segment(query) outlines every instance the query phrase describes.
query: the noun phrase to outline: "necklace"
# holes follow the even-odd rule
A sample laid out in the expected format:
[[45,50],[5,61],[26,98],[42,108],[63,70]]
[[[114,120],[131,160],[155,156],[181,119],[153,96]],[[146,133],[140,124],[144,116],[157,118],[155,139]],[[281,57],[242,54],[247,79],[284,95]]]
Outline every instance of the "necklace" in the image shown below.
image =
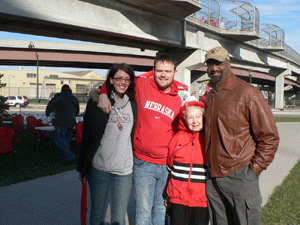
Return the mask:
[[[124,118],[122,116],[122,111],[121,107],[119,110],[116,108],[114,108],[117,113],[121,118],[123,121],[124,122],[126,122]],[[120,131],[122,131],[123,127],[119,120],[118,119],[118,123],[117,126]],[[119,111],[120,109],[120,113]]]

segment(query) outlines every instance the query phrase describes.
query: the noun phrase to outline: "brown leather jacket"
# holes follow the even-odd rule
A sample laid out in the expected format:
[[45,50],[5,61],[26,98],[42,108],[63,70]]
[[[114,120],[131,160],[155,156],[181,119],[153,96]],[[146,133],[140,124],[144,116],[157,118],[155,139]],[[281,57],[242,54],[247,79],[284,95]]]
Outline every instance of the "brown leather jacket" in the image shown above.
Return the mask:
[[211,172],[212,177],[224,177],[229,175],[249,164],[256,175],[260,174],[262,170],[266,169],[273,160],[279,144],[279,136],[273,115],[269,107],[260,90],[238,78],[228,68],[223,73],[223,79],[218,83],[216,88],[209,92],[206,102],[206,123],[205,127],[206,141],[206,146],[205,150],[208,155],[209,153]]

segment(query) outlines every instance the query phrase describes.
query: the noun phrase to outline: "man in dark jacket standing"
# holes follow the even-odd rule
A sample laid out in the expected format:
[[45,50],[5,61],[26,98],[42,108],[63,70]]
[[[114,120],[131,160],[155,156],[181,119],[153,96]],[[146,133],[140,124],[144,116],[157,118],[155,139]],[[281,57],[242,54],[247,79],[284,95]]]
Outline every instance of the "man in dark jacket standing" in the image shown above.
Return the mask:
[[210,157],[209,164],[209,171],[207,183],[207,193],[210,216],[210,222],[212,225],[227,224],[231,224],[235,225],[240,224],[257,225],[261,224],[260,215],[262,199],[259,187],[259,176],[262,171],[266,169],[273,160],[279,144],[279,136],[273,115],[267,103],[259,89],[241,80],[234,75],[231,70],[231,63],[228,52],[223,47],[216,47],[207,52],[205,59],[208,75],[211,79],[209,84],[212,89],[209,93],[206,100],[206,122],[205,129],[206,143],[205,152]]
[[46,116],[49,116],[51,112],[55,112],[55,118],[53,121],[53,125],[55,126],[54,139],[55,143],[60,151],[60,160],[64,161],[68,163],[72,162],[76,158],[70,149],[70,145],[72,137],[72,132],[75,125],[75,118],[79,113],[79,105],[78,100],[72,93],[72,91],[69,86],[69,85],[64,84],[61,89],[61,93],[56,94],[52,100],[48,104],[46,110]]

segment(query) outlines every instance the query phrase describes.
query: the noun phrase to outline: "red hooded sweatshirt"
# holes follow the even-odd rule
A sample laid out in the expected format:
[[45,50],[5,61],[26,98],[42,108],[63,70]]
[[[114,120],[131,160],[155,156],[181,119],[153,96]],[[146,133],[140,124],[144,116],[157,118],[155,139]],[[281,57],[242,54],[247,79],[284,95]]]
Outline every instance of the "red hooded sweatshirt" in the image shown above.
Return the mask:
[[[173,136],[173,129],[172,124],[174,120],[179,113],[181,105],[181,99],[178,93],[178,87],[173,81],[170,92],[166,93],[158,87],[153,76],[148,79],[138,77],[135,79],[136,85],[136,98],[138,109],[138,118],[134,138],[134,156],[144,161],[156,164],[163,165],[167,165],[168,146],[170,141]],[[103,85],[99,93],[106,93],[106,85]]]
[[[205,157],[204,153],[205,147],[205,137],[203,132],[193,132],[185,125],[183,111],[186,111],[183,105],[180,115],[179,131],[175,134],[170,143],[169,147],[168,160],[169,178],[165,189],[172,203],[179,204],[191,207],[207,207],[206,189],[207,169],[205,165]],[[204,104],[196,101],[189,102],[189,104],[198,106],[202,104],[200,107],[204,108]]]

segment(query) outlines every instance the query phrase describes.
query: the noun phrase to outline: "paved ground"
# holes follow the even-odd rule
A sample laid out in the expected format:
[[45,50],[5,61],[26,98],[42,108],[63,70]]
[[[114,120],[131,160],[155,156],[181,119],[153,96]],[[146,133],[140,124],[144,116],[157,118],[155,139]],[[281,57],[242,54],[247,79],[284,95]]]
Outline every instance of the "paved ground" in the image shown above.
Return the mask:
[[[73,225],[80,224],[80,207],[81,185],[78,179],[78,174],[75,170],[61,174],[38,179],[5,187],[0,188],[0,196],[1,208],[0,225]],[[264,205],[271,194],[274,188],[279,185],[300,157],[300,136],[299,131],[300,123],[277,123],[281,139],[279,148],[274,161],[267,170],[262,173],[260,178],[260,182],[263,200]],[[129,209],[128,211],[130,224],[134,225],[134,213],[135,207],[133,198],[131,198]],[[110,219],[107,216],[107,221]]]

